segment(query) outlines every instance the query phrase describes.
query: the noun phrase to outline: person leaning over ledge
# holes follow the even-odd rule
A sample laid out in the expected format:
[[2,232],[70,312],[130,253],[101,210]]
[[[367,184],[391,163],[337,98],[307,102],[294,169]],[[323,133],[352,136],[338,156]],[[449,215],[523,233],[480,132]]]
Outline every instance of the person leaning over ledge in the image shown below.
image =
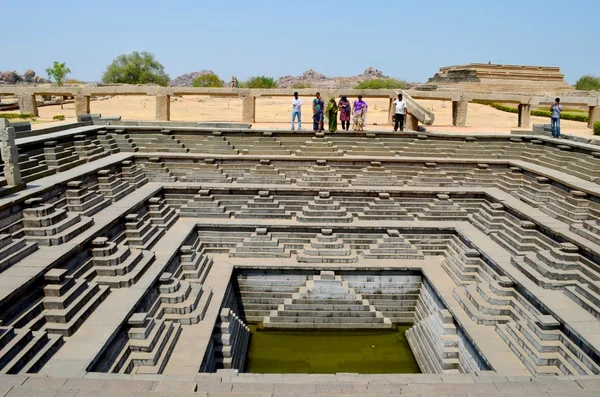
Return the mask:
[[551,130],[553,138],[560,138],[560,119],[561,113],[563,109],[563,105],[560,104],[560,98],[556,98],[554,104],[550,107],[551,113]]

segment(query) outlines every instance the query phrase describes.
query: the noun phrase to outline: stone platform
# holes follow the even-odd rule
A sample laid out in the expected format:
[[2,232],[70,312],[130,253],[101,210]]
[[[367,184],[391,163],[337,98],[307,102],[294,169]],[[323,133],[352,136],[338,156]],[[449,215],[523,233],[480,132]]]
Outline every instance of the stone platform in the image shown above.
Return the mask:
[[[0,375],[0,396],[37,395],[124,395],[323,395],[340,394],[475,395],[479,394],[598,395],[600,362],[600,146],[528,136],[471,136],[385,132],[320,134],[310,132],[227,130],[182,127],[109,125],[67,130],[16,140],[16,158],[27,185],[15,188],[4,179],[0,194]],[[410,324],[407,338],[423,375],[323,375],[245,374],[250,324],[259,322],[267,328],[385,328]]]

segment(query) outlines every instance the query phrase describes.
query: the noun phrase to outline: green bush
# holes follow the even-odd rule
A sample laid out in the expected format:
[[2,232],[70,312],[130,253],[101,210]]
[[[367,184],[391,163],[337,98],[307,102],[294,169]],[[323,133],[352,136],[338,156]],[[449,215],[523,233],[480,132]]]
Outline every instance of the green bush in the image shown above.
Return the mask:
[[206,74],[199,76],[193,80],[192,87],[223,87],[224,85],[223,81],[219,77],[218,75],[214,74]]
[[294,89],[304,89],[313,88],[313,85],[309,83],[296,83],[291,87]]
[[[582,112],[571,110],[573,111],[567,112],[563,111],[561,114],[561,119],[566,120],[584,122],[588,122],[588,115]],[[518,108],[504,105],[496,103],[487,103],[476,101],[473,103],[486,104],[498,110],[511,113],[518,113]],[[551,111],[549,110],[538,109],[530,111],[532,116],[546,117],[551,118]]]
[[366,80],[359,83],[352,88],[357,89],[404,89],[406,86],[406,82],[402,80],[391,78],[385,79],[378,79]]
[[243,88],[253,88],[264,89],[277,88],[277,83],[275,79],[270,77],[264,76],[256,76],[252,77],[245,82],[239,85]]
[[107,68],[102,77],[103,83],[122,84],[157,84],[166,87],[170,80],[168,75],[164,72],[164,67],[161,63],[157,61],[152,53],[135,51],[129,54],[124,54],[117,57]]
[[508,106],[500,104],[495,103],[491,103],[490,106],[498,110],[511,113],[518,113],[518,108]]
[[36,116],[35,115],[31,114],[9,113],[0,113],[0,118],[11,119],[32,119]]
[[63,115],[55,115],[54,117],[53,115],[53,120],[57,120],[61,121],[65,120],[65,116]]
[[594,135],[600,135],[600,121],[596,121],[593,126],[593,129]]
[[583,76],[576,82],[575,87],[578,90],[590,91],[595,90],[600,90],[600,77],[595,76],[591,75],[586,75],[584,76]]
[[[563,111],[561,114],[561,119],[566,120],[576,121],[583,122],[588,122],[588,115],[581,113],[569,113]],[[539,109],[537,110],[533,110],[531,113],[532,116],[546,117],[551,118],[551,110],[543,110]]]

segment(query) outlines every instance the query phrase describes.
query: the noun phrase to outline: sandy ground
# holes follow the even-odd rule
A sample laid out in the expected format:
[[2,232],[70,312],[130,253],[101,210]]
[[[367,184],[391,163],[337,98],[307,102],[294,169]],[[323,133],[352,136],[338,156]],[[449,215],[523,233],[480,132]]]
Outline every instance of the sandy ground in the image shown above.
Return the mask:
[[[436,113],[434,126],[427,126],[427,130],[443,132],[508,133],[517,127],[517,115],[497,110],[489,106],[471,103],[469,105],[466,128],[453,127],[451,123],[451,103],[431,100],[420,100],[419,103]],[[171,110],[171,121],[224,121],[241,122],[242,99],[201,96],[172,97]],[[153,97],[129,96],[117,96],[102,100],[92,100],[91,105],[91,113],[100,113],[104,116],[120,116],[124,119],[137,120],[155,120],[155,101]],[[263,97],[256,100],[256,122],[252,128],[289,128],[291,113],[290,99],[278,97]],[[369,111],[367,122],[370,129],[392,129],[387,123],[388,99],[368,99]],[[59,114],[65,115],[67,121],[76,121],[74,103],[64,104],[64,110],[57,106],[39,107],[40,117],[33,127],[37,128],[52,122],[52,116]],[[583,136],[593,136],[593,131],[588,128],[586,123],[563,120],[561,124],[562,132]],[[304,129],[312,129],[311,110],[312,98],[304,97]],[[549,124],[549,119],[540,117],[531,117],[532,124]]]

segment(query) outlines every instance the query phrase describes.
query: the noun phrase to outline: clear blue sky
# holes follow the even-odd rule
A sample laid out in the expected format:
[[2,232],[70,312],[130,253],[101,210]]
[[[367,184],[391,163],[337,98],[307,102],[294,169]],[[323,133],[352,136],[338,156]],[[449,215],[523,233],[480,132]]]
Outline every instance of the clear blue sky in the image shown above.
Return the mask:
[[233,74],[241,80],[259,74],[272,76],[297,75],[310,68],[327,75],[351,75],[360,73],[368,66],[376,67],[389,75],[411,81],[424,82],[442,66],[474,62],[559,66],[571,84],[583,74],[600,74],[600,43],[598,33],[599,0],[560,1],[556,0],[444,0],[298,1],[266,0],[243,1],[231,0],[144,0],[67,0],[53,1],[29,0],[24,2],[4,1],[2,5],[2,38],[0,42],[0,70],[23,70],[31,68],[41,75],[54,60],[66,61],[72,72],[71,77],[98,82],[107,65],[119,54],[145,50],[154,53],[173,79],[183,73],[211,68],[227,82]]

